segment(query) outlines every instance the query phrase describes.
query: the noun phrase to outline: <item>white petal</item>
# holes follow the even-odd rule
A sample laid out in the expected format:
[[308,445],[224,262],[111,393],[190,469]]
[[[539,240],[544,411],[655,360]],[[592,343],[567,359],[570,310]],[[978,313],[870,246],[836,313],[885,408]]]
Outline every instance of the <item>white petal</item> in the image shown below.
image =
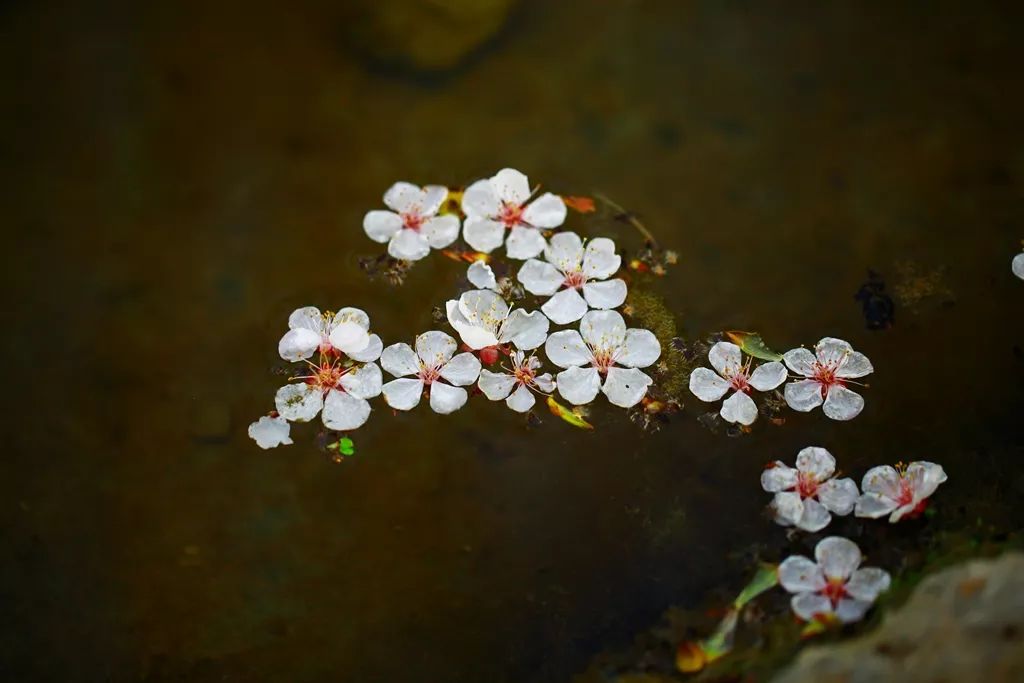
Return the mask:
[[611,350],[617,350],[624,344],[626,333],[626,328],[624,320],[618,312],[597,310],[588,312],[582,317],[580,325],[580,333],[584,340],[594,349]]
[[728,390],[730,385],[723,379],[711,370],[707,368],[700,367],[695,369],[690,375],[689,384],[690,391],[701,400],[708,402],[716,401],[722,398]]
[[395,182],[385,193],[383,197],[384,204],[396,212],[401,213],[407,211],[412,207],[421,205],[423,202],[423,190],[419,186],[406,182]]
[[892,513],[899,506],[895,499],[884,496],[878,493],[864,493],[858,498],[855,508],[856,517],[876,519]]
[[878,568],[868,567],[855,570],[845,586],[846,591],[855,599],[871,603],[875,601],[879,594],[888,590],[891,583],[891,578],[888,572]]
[[371,411],[370,404],[365,400],[348,393],[331,390],[324,403],[322,418],[324,425],[329,429],[337,431],[347,431],[356,429],[364,424],[367,420]]
[[384,384],[382,388],[382,394],[387,404],[392,408],[398,410],[410,410],[419,404],[423,390],[423,383],[420,379],[400,378]]
[[848,477],[840,479],[830,479],[819,486],[817,492],[817,498],[830,512],[842,516],[850,514],[853,510],[859,496],[858,490],[854,481]]
[[868,358],[861,353],[857,352],[851,352],[841,364],[837,370],[836,375],[841,378],[859,378],[867,375],[873,373],[873,367]]
[[795,526],[800,520],[803,515],[804,507],[803,499],[798,493],[790,491],[782,491],[775,494],[769,507],[773,512],[775,522],[783,526]]
[[826,579],[844,580],[848,579],[860,564],[862,557],[857,545],[848,539],[836,536],[832,536],[824,539],[818,543],[815,549],[815,557]]
[[823,401],[821,395],[821,384],[816,381],[810,380],[802,380],[786,384],[784,390],[784,397],[789,407],[800,412],[808,412],[821,405]]
[[639,403],[647,392],[648,388],[653,382],[652,378],[640,370],[633,368],[610,367],[608,371],[602,390],[608,398],[609,402],[620,407],[629,408]]
[[456,329],[464,343],[472,349],[477,350],[497,345],[498,341],[497,336],[492,330],[472,324],[460,310],[458,301],[449,299],[446,303],[446,310],[449,323]]
[[559,291],[542,305],[541,310],[552,322],[561,325],[569,324],[578,320],[588,311],[587,301],[574,289],[564,289]]
[[496,332],[501,324],[509,316],[509,306],[499,294],[493,291],[484,289],[466,291],[459,297],[459,310],[469,323],[475,326],[481,327],[489,331]]
[[449,414],[461,408],[466,402],[468,398],[468,394],[466,390],[460,387],[455,387],[439,382],[433,382],[430,387],[430,396],[429,400],[431,408],[436,412],[440,414]]
[[364,399],[373,398],[381,394],[382,376],[380,368],[374,363],[370,362],[363,365],[354,367],[342,376],[340,383],[346,392],[357,398]]
[[759,391],[770,391],[776,388],[786,380],[788,373],[786,367],[781,363],[776,361],[772,361],[759,366],[754,370],[749,379],[750,384]]
[[289,330],[280,340],[278,348],[279,354],[282,359],[293,362],[310,358],[319,348],[322,340],[321,334],[310,329],[298,328]]
[[339,325],[345,323],[351,323],[359,327],[365,331],[369,331],[370,323],[369,315],[361,309],[353,307],[346,307],[339,310],[332,319],[328,331],[332,331]]
[[831,520],[831,516],[828,510],[821,504],[817,501],[811,498],[807,498],[803,500],[803,513],[795,525],[801,529],[813,533],[819,531],[827,526]]
[[853,419],[861,412],[864,406],[864,399],[858,394],[838,385],[834,385],[829,388],[823,407],[824,414],[831,419],[842,421]]
[[290,445],[294,442],[290,439],[290,425],[284,417],[275,417],[263,416],[257,421],[252,423],[248,428],[248,434],[257,444],[262,449],[274,448],[280,445]]
[[420,230],[421,235],[425,238],[430,246],[435,249],[441,249],[447,247],[458,238],[460,230],[460,222],[457,216],[449,214],[431,218],[424,223]]
[[800,450],[796,459],[796,467],[799,471],[813,476],[816,482],[821,482],[831,477],[835,470],[836,461],[829,451],[821,447],[807,447]]
[[893,467],[886,465],[871,468],[865,474],[861,483],[861,489],[866,493],[876,493],[888,498],[896,499],[900,497],[901,489],[901,476]]
[[616,278],[608,281],[588,282],[583,285],[583,291],[584,297],[591,308],[600,309],[611,309],[619,307],[624,303],[627,296],[627,287],[624,280]]
[[621,263],[621,257],[614,252],[616,248],[614,242],[607,238],[598,238],[590,240],[587,244],[583,260],[583,272],[586,277],[599,280],[606,279],[619,270]]
[[575,272],[581,268],[584,255],[584,249],[582,239],[574,232],[568,231],[558,233],[552,236],[545,250],[545,259],[563,273]]
[[479,359],[471,353],[464,352],[454,356],[441,370],[440,376],[452,384],[458,386],[465,386],[471,384],[477,380],[481,371],[481,365]]
[[810,350],[803,347],[791,350],[783,354],[783,359],[787,367],[794,372],[800,375],[807,377],[813,376],[814,372],[813,367],[817,359]]
[[795,468],[790,468],[780,461],[775,461],[773,466],[767,467],[763,470],[760,479],[762,487],[765,491],[773,493],[787,490],[796,487],[798,480],[798,472]]
[[549,327],[549,320],[539,311],[533,311],[528,313],[522,309],[514,309],[501,327],[498,339],[500,343],[513,343],[519,350],[534,350],[546,341]]
[[852,346],[844,340],[828,337],[821,339],[815,347],[815,353],[819,362],[823,364],[833,365],[837,366],[844,361],[849,354],[853,352]]
[[615,357],[615,362],[621,366],[642,368],[647,367],[655,363],[661,355],[661,346],[656,336],[649,330],[638,328],[631,328],[626,331],[624,340]]
[[592,361],[592,355],[577,330],[563,330],[554,333],[549,336],[545,344],[545,354],[551,362],[560,367],[565,368],[587,365]]
[[913,501],[907,504],[899,506],[892,512],[889,519],[890,523],[897,523],[903,518],[911,513],[916,509],[917,505]]
[[524,413],[530,410],[534,405],[536,400],[531,391],[524,385],[520,385],[518,389],[507,398],[506,403],[509,408],[520,413]]
[[420,363],[418,357],[409,344],[405,343],[397,343],[389,346],[382,351],[380,358],[380,363],[384,370],[396,377],[416,375],[420,372]]
[[713,345],[709,351],[709,359],[714,369],[723,377],[727,378],[731,377],[740,370],[742,363],[742,353],[740,347],[730,342],[721,341]]
[[367,331],[354,322],[342,322],[332,330],[329,337],[331,345],[347,354],[363,352],[369,347],[370,341],[370,336]]
[[457,342],[449,335],[440,331],[430,331],[417,335],[415,341],[416,353],[425,365],[437,368],[451,360],[457,348]]
[[401,229],[390,241],[388,247],[389,255],[397,259],[411,261],[415,261],[423,258],[429,254],[430,246],[426,238],[421,234],[415,231],[407,229]]
[[497,287],[497,281],[492,269],[487,263],[481,260],[476,260],[467,268],[467,278],[471,284],[480,289],[486,289],[495,290]]
[[478,217],[491,218],[497,215],[500,209],[500,203],[495,194],[489,179],[482,179],[471,184],[464,192],[461,203],[462,211],[469,217]]
[[825,588],[826,582],[819,566],[815,562],[804,556],[789,556],[779,564],[777,571],[780,585],[787,591],[792,593],[813,592]]
[[366,234],[374,241],[380,243],[387,243],[403,228],[402,218],[397,214],[391,211],[381,210],[371,210],[364,216],[363,227]]
[[534,386],[542,392],[549,394],[556,390],[556,384],[554,379],[550,373],[545,373],[534,377]]
[[482,392],[492,401],[502,400],[508,397],[516,383],[516,379],[513,375],[501,373],[495,373],[486,369],[481,369],[478,385]]
[[518,278],[526,290],[535,295],[549,296],[555,293],[564,282],[565,277],[556,267],[549,263],[535,259],[528,259],[518,271]]
[[947,480],[947,476],[941,466],[930,462],[922,461],[916,461],[909,464],[904,475],[909,483],[916,502],[930,497],[935,491],[939,485]]
[[806,592],[795,595],[791,600],[791,607],[793,611],[797,616],[805,621],[813,621],[817,615],[827,615],[832,613],[832,608],[831,601],[826,597],[817,593]]
[[463,236],[466,242],[476,251],[488,253],[502,245],[505,237],[505,229],[502,224],[488,218],[476,216],[468,216],[463,225]]
[[1015,256],[1012,261],[1011,266],[1012,273],[1019,278],[1024,279],[1024,252]]
[[852,623],[861,620],[871,605],[871,603],[847,598],[843,598],[838,601],[834,611],[837,618],[844,623]]
[[527,205],[522,215],[524,222],[536,227],[548,229],[557,227],[564,223],[567,212],[566,206],[560,197],[551,193],[544,193]]
[[755,403],[745,392],[737,391],[724,401],[720,413],[721,417],[726,421],[730,423],[738,423],[744,425],[751,425],[757,419],[758,411]]
[[369,362],[377,360],[380,356],[383,349],[383,345],[380,337],[376,334],[369,335],[367,346],[360,351],[350,351],[346,352],[351,359],[360,362]]
[[437,185],[427,185],[422,188],[422,195],[419,210],[420,214],[424,216],[432,216],[437,213],[444,203],[448,196],[448,187]]
[[307,422],[316,416],[322,408],[323,402],[322,392],[317,388],[305,383],[287,384],[280,388],[275,396],[275,405],[278,413],[287,420],[295,422]]
[[600,389],[601,383],[598,371],[591,367],[587,368],[572,367],[557,374],[557,388],[560,395],[566,400],[577,405],[582,405],[593,401]]
[[535,228],[519,226],[514,226],[511,230],[506,243],[507,257],[514,259],[527,259],[536,257],[543,252],[546,245],[543,235]]
[[519,171],[511,168],[506,168],[501,170],[491,178],[490,182],[496,196],[500,200],[518,205],[523,204],[529,197],[531,193],[527,176]]
[[310,306],[297,309],[290,314],[288,321],[289,329],[306,329],[321,333],[325,332],[324,318],[320,311],[315,307]]

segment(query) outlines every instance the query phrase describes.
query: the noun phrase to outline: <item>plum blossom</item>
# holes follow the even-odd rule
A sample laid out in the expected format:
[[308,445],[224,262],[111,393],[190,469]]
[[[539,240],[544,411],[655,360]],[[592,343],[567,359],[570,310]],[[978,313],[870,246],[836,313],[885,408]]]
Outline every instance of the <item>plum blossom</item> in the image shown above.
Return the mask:
[[248,434],[257,444],[261,449],[270,449],[282,445],[289,445],[293,443],[290,437],[290,425],[285,418],[278,416],[263,416],[257,421],[250,424],[248,428]]
[[580,330],[564,330],[553,333],[545,344],[546,355],[556,365],[565,369],[557,375],[557,389],[563,398],[576,405],[590,403],[601,390],[612,404],[626,408],[632,407],[641,401],[653,379],[638,368],[645,368],[656,362],[661,353],[660,344],[654,334],[648,330],[635,328],[628,329],[621,315],[615,311],[596,310],[585,313],[580,321]]
[[374,241],[388,244],[388,254],[397,259],[412,261],[424,258],[433,249],[444,249],[458,238],[460,227],[459,218],[454,214],[437,215],[448,194],[446,186],[429,185],[422,188],[407,182],[397,182],[386,191],[383,198],[384,204],[391,210],[372,210],[365,215],[363,223],[364,231]]
[[890,523],[895,523],[904,518],[913,518],[921,514],[927,506],[927,500],[948,477],[940,465],[924,461],[915,461],[904,467],[899,463],[895,468],[887,465],[875,467],[867,472],[862,481],[863,493],[856,502],[855,515],[859,517],[878,518],[888,514]]
[[831,514],[847,515],[853,510],[858,494],[855,482],[851,478],[834,479],[836,460],[826,449],[819,447],[806,447],[797,454],[796,469],[787,466],[780,461],[775,461],[762,472],[761,483],[764,490],[775,494],[771,506],[776,522],[783,526],[794,526],[809,532],[818,532],[831,522]]
[[335,314],[329,311],[323,313],[313,306],[296,309],[289,317],[289,330],[279,342],[278,349],[281,358],[293,362],[310,359],[318,349],[322,355],[339,351],[344,353],[354,360],[365,362],[377,360],[383,347],[378,335],[369,333],[369,316],[361,309],[349,307],[342,309]]
[[789,556],[778,567],[779,580],[784,589],[793,594],[791,606],[795,614],[805,622],[822,617],[834,617],[844,623],[859,621],[882,592],[888,590],[891,580],[888,572],[875,567],[858,568],[863,560],[858,545],[845,538],[832,536],[821,540],[815,548],[815,562],[804,556]]
[[508,303],[496,292],[485,289],[464,292],[458,300],[450,300],[445,303],[449,322],[459,334],[463,342],[471,349],[478,350],[511,342],[520,350],[531,350],[540,346],[546,339],[549,326],[549,320],[539,311],[527,312],[522,309],[511,309]]
[[379,353],[361,356],[368,362],[360,362],[331,353],[320,353],[318,364],[307,360],[308,374],[291,378],[298,381],[280,388],[275,397],[276,408],[280,416],[291,422],[307,422],[321,412],[324,425],[329,429],[337,431],[353,430],[363,425],[368,419],[371,409],[367,399],[378,396],[381,392],[382,377],[380,369],[373,361]]
[[532,392],[551,394],[555,389],[555,383],[550,373],[537,374],[542,362],[534,355],[527,357],[522,351],[514,350],[510,357],[512,365],[503,373],[496,373],[485,369],[481,370],[478,386],[491,401],[505,400],[508,407],[517,412],[524,413],[532,408],[536,400]]
[[1024,279],[1024,253],[1020,253],[1014,257],[1011,263],[1011,269],[1014,275],[1015,275],[1019,278]]
[[784,397],[789,407],[801,412],[807,412],[824,403],[823,411],[827,417],[837,420],[849,420],[857,416],[863,408],[864,402],[862,397],[845,386],[854,379],[863,377],[873,372],[872,364],[863,354],[854,351],[848,341],[827,337],[819,341],[813,354],[806,348],[796,348],[785,353],[783,359],[788,368],[804,378],[787,384],[784,390]]
[[468,394],[462,387],[470,385],[477,380],[481,369],[480,361],[472,353],[466,352],[455,355],[458,343],[449,335],[440,331],[429,331],[416,336],[415,349],[406,343],[397,343],[385,348],[381,356],[381,364],[386,371],[398,378],[383,385],[382,392],[388,405],[397,410],[410,410],[418,405],[425,389],[429,392],[430,407],[437,413],[448,414],[460,409],[467,402]]
[[527,176],[515,169],[505,168],[491,178],[478,180],[468,187],[463,195],[461,206],[466,216],[463,229],[464,239],[472,248],[485,253],[491,252],[505,241],[505,231],[509,231],[506,247],[508,258],[529,259],[544,251],[545,241],[540,229],[551,229],[560,226],[565,220],[567,210],[562,198],[551,193],[545,193],[530,202],[531,192]]
[[722,341],[712,346],[709,352],[709,360],[717,373],[703,367],[695,369],[690,375],[689,386],[692,393],[705,402],[717,401],[732,389],[733,394],[723,402],[720,412],[721,417],[728,422],[749,425],[756,420],[758,413],[757,406],[749,395],[755,389],[763,392],[773,390],[785,381],[788,374],[786,369],[781,363],[774,361],[762,364],[751,372],[752,359],[748,358],[747,363],[743,364],[741,348],[733,343]]
[[494,291],[498,291],[498,283],[493,271],[489,265],[483,259],[478,259],[471,264],[467,270],[467,278],[472,285],[479,289],[488,289]]
[[585,249],[582,239],[575,232],[563,232],[552,236],[544,250],[545,261],[531,258],[519,269],[518,278],[530,293],[551,297],[540,307],[544,314],[556,324],[568,324],[579,320],[588,309],[613,309],[623,304],[627,294],[627,284],[621,279],[606,280],[620,269],[621,258],[615,251],[615,243],[607,238],[598,238],[587,241]]

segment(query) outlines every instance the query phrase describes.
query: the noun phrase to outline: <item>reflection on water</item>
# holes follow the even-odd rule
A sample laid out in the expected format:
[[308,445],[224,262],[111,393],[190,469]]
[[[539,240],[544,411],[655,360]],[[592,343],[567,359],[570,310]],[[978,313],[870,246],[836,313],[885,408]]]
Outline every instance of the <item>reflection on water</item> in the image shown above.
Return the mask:
[[[1024,395],[1024,290],[1007,267],[1023,236],[1018,21],[984,9],[861,10],[855,3],[780,11],[747,3],[530,3],[517,7],[499,38],[447,78],[366,66],[331,29],[332,7],[222,9],[166,3],[108,11],[14,3],[3,11],[8,248],[3,278],[13,319],[6,336],[10,441],[3,462],[0,594],[8,618],[0,640],[0,663],[19,680],[215,680],[560,681],[583,669],[595,652],[624,645],[671,604],[696,607],[745,583],[753,553],[775,560],[789,548],[783,532],[762,516],[761,466],[811,444],[826,445],[852,474],[884,462],[922,458],[942,463],[949,474],[933,525],[975,522],[1006,530],[1021,526],[1018,420]],[[662,242],[680,251],[680,265],[658,284],[687,335],[756,328],[778,348],[812,343],[827,333],[850,341],[875,363],[865,412],[852,423],[834,423],[815,412],[737,439],[705,430],[696,400],[669,428],[647,437],[609,408],[596,408],[594,434],[570,429],[550,417],[530,431],[504,405],[481,402],[444,419],[426,411],[374,417],[358,435],[359,454],[338,466],[305,445],[260,452],[244,432],[282,380],[268,373],[287,314],[298,305],[363,307],[387,343],[431,326],[431,308],[446,299],[464,269],[437,257],[417,265],[398,294],[359,272],[358,257],[375,251],[359,224],[392,180],[462,184],[507,165],[521,168],[553,190],[584,194],[598,188],[641,214]],[[868,331],[857,294],[871,268],[895,291],[909,292],[889,330]]]

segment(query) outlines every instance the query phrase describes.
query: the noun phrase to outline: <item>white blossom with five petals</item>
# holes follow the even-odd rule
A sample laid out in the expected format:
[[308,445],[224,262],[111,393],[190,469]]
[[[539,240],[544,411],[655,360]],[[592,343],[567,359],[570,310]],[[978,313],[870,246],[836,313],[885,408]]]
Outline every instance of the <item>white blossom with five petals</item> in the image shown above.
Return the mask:
[[309,373],[292,378],[298,382],[286,385],[279,389],[275,397],[276,408],[280,416],[292,422],[307,422],[322,412],[323,423],[329,429],[337,431],[349,431],[362,426],[368,419],[371,409],[367,399],[378,396],[381,392],[382,378],[380,368],[372,361],[362,363],[330,353],[321,355],[318,363],[306,361]]
[[889,515],[889,523],[896,523],[902,519],[915,517],[923,512],[927,504],[927,500],[948,477],[939,464],[923,461],[915,461],[904,467],[879,466],[871,469],[866,473],[862,481],[863,493],[857,501],[855,511],[856,517],[877,518]]
[[751,358],[743,365],[741,348],[733,343],[721,341],[712,346],[708,355],[715,372],[703,367],[695,369],[690,375],[689,386],[691,392],[701,400],[707,402],[717,401],[732,389],[733,394],[723,402],[720,412],[721,417],[728,422],[749,425],[756,420],[758,413],[757,406],[749,395],[755,389],[762,392],[773,390],[784,382],[788,375],[786,368],[777,361],[764,363],[751,372]]
[[290,425],[287,420],[279,416],[263,416],[258,421],[251,423],[248,429],[248,434],[257,444],[261,449],[270,449],[282,445],[289,445],[293,443],[290,437]]
[[397,259],[412,261],[421,259],[428,255],[431,248],[440,249],[447,247],[458,238],[460,227],[459,217],[452,214],[437,215],[448,195],[448,188],[436,185],[429,185],[422,188],[407,182],[398,182],[391,186],[384,195],[383,202],[391,210],[372,210],[365,215],[363,223],[364,230],[369,237],[378,243],[388,243],[388,254]]
[[328,353],[334,350],[342,352],[357,361],[368,362],[378,358],[383,347],[378,335],[369,333],[369,316],[361,309],[349,307],[342,309],[335,314],[330,312],[322,313],[314,306],[296,309],[289,317],[289,330],[279,342],[278,349],[282,359],[294,362],[309,359],[318,351]]
[[[508,257],[515,259],[529,259],[544,251],[545,241],[540,229],[554,229],[564,222],[567,210],[561,197],[547,192],[530,202],[531,192],[527,176],[514,169],[505,168],[491,178],[476,181],[464,191],[461,207],[466,216],[463,228],[464,239],[475,250],[488,253],[505,243]],[[507,242],[504,237],[509,230]]]
[[386,371],[398,378],[383,385],[382,392],[388,405],[397,410],[410,410],[418,405],[425,390],[429,392],[429,402],[432,409],[439,414],[449,414],[459,409],[467,402],[468,394],[463,387],[473,384],[480,374],[481,365],[476,356],[468,352],[455,355],[458,343],[449,335],[440,331],[429,331],[416,336],[415,349],[406,343],[397,343],[385,348],[381,356],[381,364]]
[[446,311],[449,322],[459,334],[462,340],[469,348],[476,350],[507,343],[512,343],[521,350],[532,350],[543,344],[547,336],[550,321],[539,311],[527,312],[522,309],[512,309],[500,295],[492,290],[482,289],[464,292],[458,300],[446,301]]
[[801,412],[808,412],[823,404],[823,411],[827,417],[837,420],[850,420],[860,413],[864,405],[863,397],[845,387],[853,379],[864,377],[873,371],[873,366],[864,354],[854,351],[848,342],[838,339],[826,337],[819,341],[813,353],[805,348],[796,348],[785,353],[783,359],[788,368],[804,378],[786,385],[784,391],[785,400],[790,407]]
[[535,403],[534,392],[550,395],[555,389],[555,382],[550,373],[537,374],[542,362],[534,355],[527,357],[522,351],[516,350],[509,356],[512,364],[505,373],[496,373],[485,369],[481,370],[478,386],[491,401],[505,400],[508,407],[517,412],[524,413],[530,410]]
[[795,470],[776,460],[761,473],[761,483],[764,490],[775,494],[771,506],[776,522],[783,526],[794,526],[809,532],[818,532],[831,522],[831,514],[848,515],[853,509],[858,497],[856,482],[849,478],[835,478],[836,460],[826,449],[819,447],[806,447],[797,454]]

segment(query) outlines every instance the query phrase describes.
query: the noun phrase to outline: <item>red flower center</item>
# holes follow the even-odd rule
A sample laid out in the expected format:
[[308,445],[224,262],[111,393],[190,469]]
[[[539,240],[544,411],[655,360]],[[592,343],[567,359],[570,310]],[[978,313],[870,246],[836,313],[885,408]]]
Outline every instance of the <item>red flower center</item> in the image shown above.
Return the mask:
[[504,224],[507,229],[523,223],[522,216],[524,210],[524,206],[506,201],[502,201],[497,218],[498,221]]
[[752,393],[752,388],[749,383],[749,378],[745,372],[741,370],[733,374],[729,379],[729,384],[734,390],[743,392],[748,394]]
[[845,381],[837,376],[838,363],[832,362],[823,363],[816,361],[813,366],[813,373],[812,378],[821,385],[821,394],[823,399],[826,398],[829,390],[833,386],[845,386]]
[[847,581],[840,579],[834,579],[828,579],[827,585],[819,592],[829,599],[834,608],[840,600],[848,594],[845,587]]
[[425,217],[420,214],[418,209],[414,208],[405,213],[401,214],[404,228],[418,232],[425,222]]
[[798,472],[797,491],[802,498],[810,498],[816,496],[819,483],[813,474],[804,472]]
[[532,370],[525,361],[523,364],[515,368],[514,373],[517,382],[521,384],[529,384],[533,382],[535,377],[535,372]]
[[335,390],[344,391],[340,383],[341,378],[352,369],[344,367],[338,364],[334,360],[324,361],[322,359],[321,365],[312,365],[312,374],[305,377],[306,383],[319,389],[326,394],[329,390]]
[[608,369],[614,365],[614,359],[611,351],[601,350],[595,350],[592,365],[594,367],[603,375],[607,373]]
[[587,279],[581,271],[577,270],[566,274],[562,285],[567,288],[578,289],[582,287],[586,283]]
[[423,381],[425,385],[430,385],[440,377],[440,369],[432,366],[421,366],[421,369],[419,373],[419,378]]

